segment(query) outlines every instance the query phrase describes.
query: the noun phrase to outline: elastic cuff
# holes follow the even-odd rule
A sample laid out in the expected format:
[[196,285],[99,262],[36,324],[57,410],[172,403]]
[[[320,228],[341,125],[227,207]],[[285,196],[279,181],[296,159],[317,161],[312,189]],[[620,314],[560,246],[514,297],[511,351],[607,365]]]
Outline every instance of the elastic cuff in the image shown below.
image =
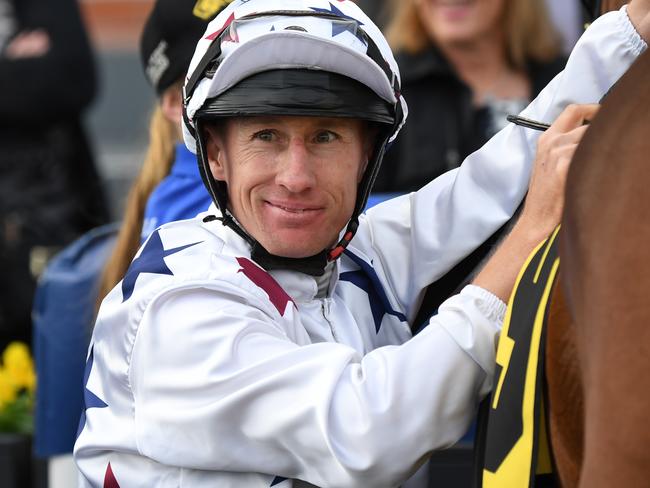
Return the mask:
[[627,5],[623,5],[620,10],[626,16],[620,16],[619,19],[620,29],[627,38],[633,52],[637,56],[644,52],[647,47],[647,43],[640,35],[632,23],[627,12]]
[[502,325],[506,313],[507,305],[498,297],[487,290],[478,286],[469,284],[465,286],[461,292],[461,294],[468,294],[478,299],[477,306],[482,313],[492,322],[497,322]]

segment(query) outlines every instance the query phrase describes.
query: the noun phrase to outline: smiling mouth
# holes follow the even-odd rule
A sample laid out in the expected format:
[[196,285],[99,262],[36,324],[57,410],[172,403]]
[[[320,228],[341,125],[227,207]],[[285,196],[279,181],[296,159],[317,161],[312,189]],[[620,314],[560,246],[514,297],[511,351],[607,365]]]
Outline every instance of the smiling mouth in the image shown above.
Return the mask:
[[289,213],[300,214],[312,211],[316,211],[320,209],[314,207],[288,207],[283,205],[277,204],[272,203],[267,201],[267,204],[273,207]]

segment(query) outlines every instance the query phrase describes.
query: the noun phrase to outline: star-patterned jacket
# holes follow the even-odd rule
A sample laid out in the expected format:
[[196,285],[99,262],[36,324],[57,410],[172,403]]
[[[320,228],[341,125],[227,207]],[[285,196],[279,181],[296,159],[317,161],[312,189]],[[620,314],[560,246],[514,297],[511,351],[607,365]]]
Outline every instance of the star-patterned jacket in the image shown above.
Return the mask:
[[[84,386],[86,405],[74,451],[82,486],[109,487],[363,487],[417,486],[418,481],[407,479],[431,450],[451,445],[466,431],[478,400],[490,390],[494,369],[494,348],[504,311],[503,303],[486,291],[472,285],[447,301],[419,334],[412,338],[409,326],[425,287],[479,245],[511,216],[525,194],[538,132],[510,125],[457,169],[438,178],[419,191],[376,206],[362,216],[358,233],[333,270],[327,295],[319,299],[315,278],[291,271],[265,271],[251,261],[249,245],[218,221],[204,218],[217,212],[214,207],[196,219],[168,224],[151,234],[123,279],[101,305],[90,348]],[[646,47],[622,10],[602,17],[587,30],[566,68],[522,115],[550,123],[568,102],[596,102]]]

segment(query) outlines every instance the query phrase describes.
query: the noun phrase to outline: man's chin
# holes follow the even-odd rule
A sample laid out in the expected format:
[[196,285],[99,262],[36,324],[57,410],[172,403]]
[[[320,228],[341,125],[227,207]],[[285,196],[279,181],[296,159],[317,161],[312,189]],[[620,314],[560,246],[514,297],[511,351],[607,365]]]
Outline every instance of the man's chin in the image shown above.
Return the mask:
[[301,229],[276,229],[273,233],[269,230],[261,235],[253,236],[270,254],[281,257],[297,259],[311,257],[331,248],[335,240],[324,239],[322,235],[317,235],[318,229],[308,228]]
[[286,258],[291,258],[295,259],[306,258],[316,255],[329,248],[328,246],[323,246],[315,244],[311,245],[305,245],[304,239],[302,242],[297,238],[290,241],[291,245],[273,243],[271,242],[267,243],[261,242],[260,243],[270,254]]
[[311,257],[322,252],[326,248],[322,248],[317,250],[300,250],[280,248],[271,248],[271,249],[264,247],[268,252],[273,255],[285,258],[298,259]]

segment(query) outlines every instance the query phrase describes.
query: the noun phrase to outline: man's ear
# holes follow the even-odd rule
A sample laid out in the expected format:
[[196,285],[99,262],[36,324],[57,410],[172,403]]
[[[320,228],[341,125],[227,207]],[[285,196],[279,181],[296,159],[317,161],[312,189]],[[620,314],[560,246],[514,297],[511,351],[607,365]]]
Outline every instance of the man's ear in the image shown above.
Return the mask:
[[225,153],[223,149],[223,138],[220,131],[213,127],[208,127],[203,130],[205,130],[206,150],[210,169],[213,177],[219,181],[226,181],[225,162]]

